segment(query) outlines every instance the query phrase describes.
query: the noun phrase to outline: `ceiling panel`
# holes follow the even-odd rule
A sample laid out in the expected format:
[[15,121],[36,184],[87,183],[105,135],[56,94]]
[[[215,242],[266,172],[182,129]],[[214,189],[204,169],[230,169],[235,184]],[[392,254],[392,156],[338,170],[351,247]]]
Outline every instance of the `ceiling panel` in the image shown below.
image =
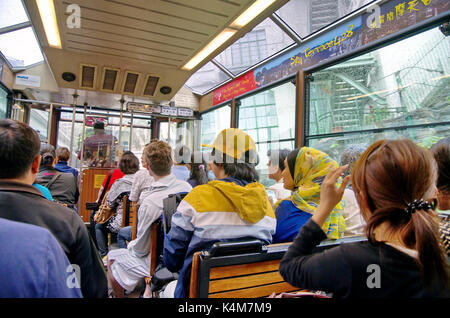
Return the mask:
[[[141,76],[133,96],[142,96],[145,89],[145,80],[149,74],[160,77],[153,97],[155,101],[162,102],[170,100],[193,73],[207,63],[206,59],[189,72],[181,69],[188,61],[227,27],[256,0],[197,0],[193,1],[175,0],[54,0],[63,49],[49,48],[35,1],[25,0],[24,2],[44,53],[58,86],[69,89],[79,89],[78,83],[80,64],[97,65],[98,74],[94,90],[98,91],[103,87],[102,76],[105,67],[119,69],[118,79],[119,83],[113,92],[120,95],[125,71],[139,72]],[[277,0],[256,19],[240,30],[214,54],[235,41],[271,13],[283,5],[288,0]],[[66,23],[70,13],[65,10],[72,4],[78,5],[81,10],[81,28],[69,28]],[[61,76],[63,72],[73,72],[78,79],[73,82],[65,82]],[[171,93],[164,95],[159,91],[162,86],[171,86]]]

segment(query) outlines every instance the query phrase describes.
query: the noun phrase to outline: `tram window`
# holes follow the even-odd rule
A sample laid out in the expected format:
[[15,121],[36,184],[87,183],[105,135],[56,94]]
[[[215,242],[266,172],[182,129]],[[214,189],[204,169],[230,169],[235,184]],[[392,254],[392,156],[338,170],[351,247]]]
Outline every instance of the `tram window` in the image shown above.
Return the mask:
[[253,138],[257,145],[260,160],[257,169],[260,174],[260,182],[266,186],[272,185],[275,181],[269,179],[267,165],[268,161],[267,154],[267,150],[287,148],[293,150],[295,141],[295,104],[296,94],[295,87],[290,81],[283,84],[246,98],[241,99],[241,106],[239,106],[239,118],[238,127],[246,132]]
[[[438,138],[450,135],[450,127],[448,123],[450,119],[450,74],[450,38],[443,35],[437,27],[417,35],[317,72],[313,73],[314,81],[309,83],[310,97],[307,109],[306,143],[328,153],[337,159],[348,144],[367,144],[381,138],[391,138],[408,137],[418,143],[427,143],[433,135]],[[414,124],[417,129],[402,130],[402,133],[388,129],[394,127],[407,127]],[[356,131],[363,131],[377,128],[376,133],[350,133]],[[429,123],[435,123],[434,128],[423,128]]]
[[49,116],[49,112],[43,110],[35,109],[32,108],[30,113],[30,117],[29,126],[33,128],[38,134],[42,142],[48,142],[48,134]]
[[0,119],[6,118],[7,108],[8,101],[7,99],[7,95],[8,95],[6,91],[0,87]]
[[[77,157],[77,153],[78,149],[81,149],[82,139],[83,124],[80,122],[74,122],[74,141],[73,150],[70,157],[69,162],[69,166],[79,169],[80,167],[80,163]],[[59,123],[57,137],[58,135],[57,146],[60,147],[66,147],[70,149],[71,134],[72,124],[71,120],[69,121],[65,121],[61,120]],[[62,118],[64,113],[61,113]],[[70,114],[70,119],[72,116]]]
[[219,132],[225,129],[230,128],[231,120],[231,106],[227,105],[211,111],[206,113],[202,114],[201,129],[201,144],[212,144]]
[[290,0],[282,7],[276,11],[276,14],[294,30],[297,34],[303,38],[316,31],[336,21],[342,17],[374,1],[372,0],[318,0]]

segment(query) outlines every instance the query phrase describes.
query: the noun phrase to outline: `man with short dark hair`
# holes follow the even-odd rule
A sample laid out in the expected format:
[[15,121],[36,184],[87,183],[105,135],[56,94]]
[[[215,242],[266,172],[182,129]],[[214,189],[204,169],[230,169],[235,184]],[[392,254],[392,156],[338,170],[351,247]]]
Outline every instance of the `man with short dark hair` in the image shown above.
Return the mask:
[[14,221],[37,225],[47,229],[56,237],[70,262],[79,266],[81,277],[81,290],[85,298],[107,297],[107,284],[105,271],[96,249],[81,218],[72,210],[61,205],[45,199],[39,190],[32,186],[38,172],[41,159],[39,154],[40,142],[38,135],[32,128],[25,124],[11,119],[1,119],[0,124],[0,217]]

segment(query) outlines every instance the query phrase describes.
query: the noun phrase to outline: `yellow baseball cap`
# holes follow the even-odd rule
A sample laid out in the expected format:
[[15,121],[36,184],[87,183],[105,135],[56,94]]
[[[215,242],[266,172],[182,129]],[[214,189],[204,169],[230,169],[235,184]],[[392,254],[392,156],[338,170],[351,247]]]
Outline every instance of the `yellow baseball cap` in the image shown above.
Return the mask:
[[253,150],[256,155],[257,151],[256,145],[254,141],[248,134],[243,131],[239,129],[233,128],[229,128],[221,131],[217,136],[213,143],[214,144],[202,144],[202,147],[213,148],[225,154],[230,157],[237,159],[243,159],[243,155],[249,150]]

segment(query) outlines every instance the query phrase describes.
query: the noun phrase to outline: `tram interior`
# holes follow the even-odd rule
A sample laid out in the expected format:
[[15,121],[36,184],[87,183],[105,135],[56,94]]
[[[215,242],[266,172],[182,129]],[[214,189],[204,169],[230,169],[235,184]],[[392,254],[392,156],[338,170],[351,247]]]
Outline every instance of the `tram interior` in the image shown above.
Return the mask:
[[[359,21],[371,14],[370,7],[382,6],[383,24],[400,18],[398,1],[342,0],[337,1],[319,0],[198,0],[194,1],[172,0],[84,0],[68,1],[0,0],[0,117],[13,119],[26,123],[38,133],[41,142],[70,149],[69,165],[80,172],[79,186],[81,194],[76,208],[84,223],[89,226],[91,212],[84,205],[97,199],[101,185],[112,166],[100,164],[101,159],[85,151],[84,141],[95,134],[94,123],[102,121],[106,135],[115,136],[103,157],[116,164],[124,151],[131,151],[140,159],[147,143],[154,139],[165,141],[174,149],[183,145],[194,151],[210,152],[204,145],[211,144],[222,129],[237,128],[248,134],[255,142],[259,157],[257,168],[260,183],[267,188],[278,182],[270,177],[268,152],[281,149],[293,150],[304,146],[323,151],[339,164],[341,156],[350,145],[367,147],[377,140],[407,138],[426,149],[450,135],[450,39],[448,35],[449,1],[418,1],[417,8],[403,7],[405,18],[392,28],[369,29]],[[241,25],[236,21],[255,4],[264,7]],[[329,36],[334,44],[322,55],[312,52]],[[336,46],[336,35],[342,28],[349,38]],[[46,16],[39,6],[49,2],[55,13]],[[47,23],[50,19],[57,34],[51,39]],[[244,81],[250,75],[254,78],[252,86]]]

